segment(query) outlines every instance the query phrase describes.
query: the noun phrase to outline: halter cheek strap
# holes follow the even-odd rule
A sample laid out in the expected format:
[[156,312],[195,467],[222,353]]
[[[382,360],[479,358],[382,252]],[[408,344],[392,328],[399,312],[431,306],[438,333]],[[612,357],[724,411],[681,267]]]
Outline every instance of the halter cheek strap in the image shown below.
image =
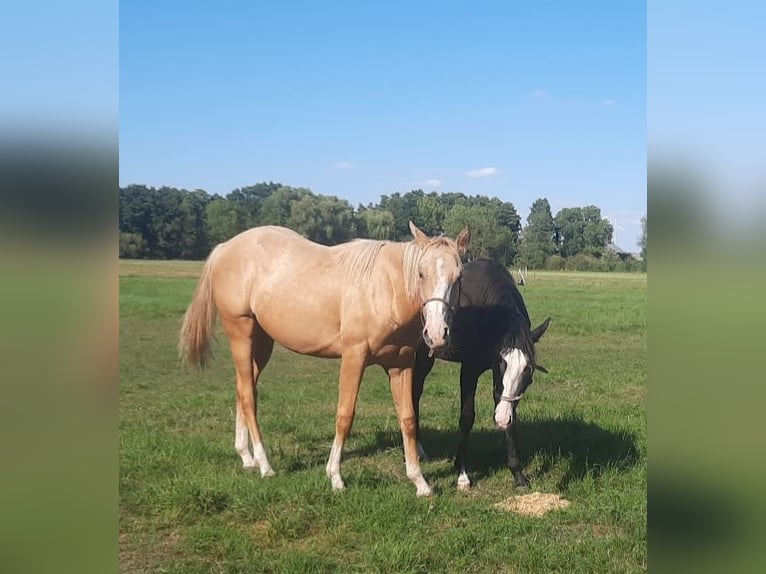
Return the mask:
[[[420,316],[422,325],[425,325],[425,307],[428,303],[433,302],[438,302],[443,304],[447,309],[450,313],[454,314],[457,307],[457,305],[451,305],[446,299],[442,298],[428,298],[422,302]],[[462,283],[462,279],[457,281],[458,289],[458,303],[460,298],[461,292]],[[429,349],[428,357],[433,357],[434,353],[433,349]]]
[[[446,299],[433,297],[428,299],[424,300],[421,305],[421,318],[426,305],[431,302],[440,302],[452,313],[456,312],[457,305],[451,305]],[[462,289],[462,277],[456,283],[458,289],[457,294],[458,303],[459,301]]]
[[424,300],[421,306],[424,309],[425,305],[431,302],[439,302],[445,305],[450,311],[454,311],[454,306],[451,306],[448,301],[442,298],[431,298]]

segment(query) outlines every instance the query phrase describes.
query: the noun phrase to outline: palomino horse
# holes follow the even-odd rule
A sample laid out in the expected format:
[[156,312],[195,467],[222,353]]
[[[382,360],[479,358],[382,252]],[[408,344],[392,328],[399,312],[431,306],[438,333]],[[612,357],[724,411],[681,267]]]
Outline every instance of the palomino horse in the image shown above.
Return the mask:
[[[514,476],[516,486],[525,487],[528,483],[517,454],[516,409],[524,393],[531,384],[534,370],[548,372],[536,362],[535,345],[547,329],[550,318],[532,330],[527,309],[510,273],[495,261],[477,260],[465,264],[459,292],[458,306],[454,314],[451,337],[448,346],[436,354],[442,359],[461,363],[460,382],[461,393],[460,436],[455,464],[458,475],[458,489],[467,490],[471,484],[465,468],[466,443],[475,419],[475,394],[479,376],[487,370],[492,369],[495,407],[494,417],[497,427],[505,431],[509,467]],[[419,403],[425,379],[434,364],[433,354],[423,347],[417,350],[414,378],[414,398],[418,435],[419,431]]]
[[[217,246],[207,259],[192,302],[185,314],[180,334],[179,351],[194,366],[204,366],[209,353],[209,340],[218,314],[229,341],[236,370],[237,394],[235,448],[247,470],[259,468],[262,477],[273,475],[261,437],[257,416],[257,382],[271,355],[274,341],[297,353],[341,360],[335,438],[325,470],[334,490],[345,488],[340,472],[341,452],[352,425],[363,371],[368,365],[381,365],[387,372],[403,438],[407,476],[416,484],[418,496],[432,493],[420,470],[417,451],[412,382],[416,348],[424,341],[434,352],[447,344],[451,319],[450,292],[463,273],[460,256],[467,249],[471,234],[464,228],[455,241],[445,236],[430,238],[410,222],[413,241],[406,243],[360,240],[331,247],[316,244],[288,229],[269,226],[250,229]],[[248,431],[253,451],[248,446]]]

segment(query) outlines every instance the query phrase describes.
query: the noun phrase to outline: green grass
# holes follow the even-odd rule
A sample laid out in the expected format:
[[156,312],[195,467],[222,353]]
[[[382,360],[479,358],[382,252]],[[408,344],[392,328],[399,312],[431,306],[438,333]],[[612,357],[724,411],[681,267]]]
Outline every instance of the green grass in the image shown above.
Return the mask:
[[277,347],[259,386],[259,414],[267,450],[277,476],[266,480],[243,470],[234,448],[234,375],[224,336],[219,333],[215,359],[208,370],[198,374],[179,364],[175,349],[178,326],[195,287],[194,266],[155,262],[147,264],[122,264],[120,304],[120,570],[128,572],[632,572],[646,569],[646,275],[586,273],[537,273],[522,290],[535,325],[551,314],[552,324],[539,346],[539,360],[551,374],[538,374],[520,407],[520,451],[534,491],[559,492],[571,501],[571,507],[536,519],[498,511],[492,505],[515,493],[505,459],[502,434],[493,429],[490,376],[484,374],[477,392],[477,420],[470,440],[469,473],[476,484],[470,493],[457,492],[451,460],[455,451],[459,398],[457,365],[438,362],[427,383],[422,403],[423,443],[431,458],[423,464],[424,474],[436,492],[432,499],[419,499],[405,474],[400,434],[387,382],[380,368],[369,369],[363,381],[355,423],[342,463],[346,492],[333,493],[323,470],[333,436],[339,362],[299,356]]

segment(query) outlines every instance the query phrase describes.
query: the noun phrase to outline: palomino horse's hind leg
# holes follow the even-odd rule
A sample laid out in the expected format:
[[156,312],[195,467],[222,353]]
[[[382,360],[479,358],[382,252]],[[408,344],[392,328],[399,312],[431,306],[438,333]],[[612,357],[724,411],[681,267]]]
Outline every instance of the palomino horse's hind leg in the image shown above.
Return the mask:
[[417,491],[417,496],[430,496],[432,491],[422,474],[418,458],[416,434],[416,425],[413,401],[413,368],[392,368],[388,370],[393,399],[396,407],[403,439],[407,476],[415,484]]
[[340,473],[340,465],[343,447],[352,427],[362,374],[366,365],[366,352],[357,354],[347,353],[342,356],[339,381],[339,395],[336,419],[336,434],[326,467],[326,473],[331,482],[333,490],[343,490],[345,485]]
[[[257,337],[262,332],[252,317],[222,317],[222,323],[230,341],[231,351],[237,374],[237,391],[235,449],[241,458],[245,469],[259,468],[262,477],[274,475],[263,446],[260,430],[257,421],[257,394],[256,389],[257,379],[269,358],[274,341],[267,337]],[[252,456],[248,447],[248,431],[252,441],[253,451]]]

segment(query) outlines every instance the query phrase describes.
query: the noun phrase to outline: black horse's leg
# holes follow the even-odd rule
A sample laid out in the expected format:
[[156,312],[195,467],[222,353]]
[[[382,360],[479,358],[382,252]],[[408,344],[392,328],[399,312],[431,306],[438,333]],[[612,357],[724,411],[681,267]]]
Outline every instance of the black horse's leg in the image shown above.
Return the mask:
[[475,395],[478,379],[480,373],[474,366],[463,363],[460,376],[461,398],[461,408],[459,424],[460,430],[460,435],[457,453],[455,460],[455,468],[459,474],[457,482],[458,488],[462,490],[469,490],[471,483],[466,472],[465,465],[467,439],[475,420]]
[[423,390],[425,379],[432,369],[434,362],[434,356],[429,356],[428,349],[422,344],[416,353],[416,358],[413,376],[413,402],[416,428],[416,435],[418,454],[421,461],[427,458],[421,442],[420,433],[420,426],[419,403]]
[[515,486],[519,488],[525,488],[529,486],[529,483],[522,471],[522,465],[517,453],[517,431],[518,421],[515,415],[516,405],[513,406],[514,414],[514,419],[512,423],[505,432],[507,447],[508,465],[515,479]]
[[[517,453],[517,423],[516,408],[518,403],[513,405],[512,423],[505,432],[507,451],[508,466],[514,477],[516,487],[523,488],[529,485],[528,481],[522,471],[522,465]],[[499,364],[495,364],[492,369],[493,375],[493,392],[495,405],[497,405],[503,390],[502,379],[502,373]]]

